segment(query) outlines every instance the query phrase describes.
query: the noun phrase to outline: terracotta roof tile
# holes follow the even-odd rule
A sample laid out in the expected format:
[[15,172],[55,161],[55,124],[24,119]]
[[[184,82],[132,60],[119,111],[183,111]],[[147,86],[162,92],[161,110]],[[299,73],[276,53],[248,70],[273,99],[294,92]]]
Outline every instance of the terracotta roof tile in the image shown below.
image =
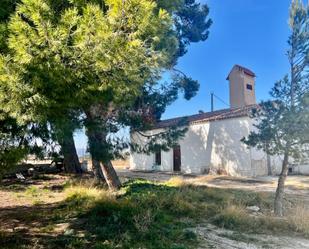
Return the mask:
[[[232,68],[237,67],[242,70],[243,70],[244,73],[252,77],[256,77],[256,74],[251,70],[247,68],[240,65],[237,65],[237,64]],[[227,78],[228,81],[229,77],[230,73]],[[232,72],[231,70],[230,74]]]
[[251,105],[246,107],[231,109],[224,109],[212,112],[201,113],[199,114],[188,116],[174,118],[160,121],[155,125],[154,129],[158,129],[165,128],[173,126],[181,125],[183,121],[190,124],[200,123],[213,121],[227,119],[240,117],[247,116],[249,115],[251,110],[254,108],[258,107],[258,105]]

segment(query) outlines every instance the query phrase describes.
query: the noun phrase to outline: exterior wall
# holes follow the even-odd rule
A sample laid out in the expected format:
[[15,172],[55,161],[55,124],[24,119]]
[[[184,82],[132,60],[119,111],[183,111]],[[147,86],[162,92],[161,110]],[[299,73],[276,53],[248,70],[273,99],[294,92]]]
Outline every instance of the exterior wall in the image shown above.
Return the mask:
[[182,149],[182,168],[185,173],[201,173],[209,171],[215,171],[222,169],[229,173],[231,175],[245,175],[251,170],[250,159],[250,152],[243,143],[239,140],[248,133],[250,128],[250,124],[244,117],[239,119],[229,119],[225,120],[193,125],[190,128],[184,140],[179,143]]
[[[181,147],[181,169],[182,173],[200,174],[212,171],[225,170],[229,175],[236,176],[255,176],[267,174],[267,157],[265,153],[254,149],[250,149],[240,141],[245,136],[247,136],[252,128],[252,120],[247,117],[236,118],[190,125],[185,137],[179,143]],[[173,151],[161,152],[161,166],[154,166],[155,158],[153,154],[149,155],[132,153],[130,160],[130,168],[133,170],[148,170],[173,171]],[[134,133],[131,137],[135,142],[146,143],[147,139]],[[158,130],[151,133],[161,132]]]
[[130,157],[130,169],[135,170],[147,171],[154,170],[154,155],[141,154],[133,153]]
[[[172,171],[172,156],[170,159],[169,154],[171,153],[161,151],[161,166],[159,166],[155,165],[155,155],[153,154],[149,154],[151,155],[145,154],[131,153],[130,160],[130,169],[135,170],[150,171],[154,170],[167,171]],[[143,144],[147,144],[147,138],[142,136],[138,134],[131,134],[131,140],[135,142],[136,143],[143,145]],[[162,130],[154,130],[146,133],[147,135],[151,135],[156,134],[160,132],[162,132]]]
[[[245,106],[250,105],[256,104],[255,87],[255,79],[252,77],[245,74],[243,74],[243,78],[244,96],[244,102]],[[248,90],[246,86],[248,84],[252,85],[252,90]]]
[[[308,175],[309,177],[309,164],[304,164],[306,163],[300,164],[294,164],[290,162],[290,168],[292,168],[292,170],[291,174],[302,175]],[[275,157],[271,157],[271,161],[272,173],[275,175],[279,175],[281,172],[282,166],[283,156],[273,156]]]
[[300,166],[296,166],[293,171],[293,173],[298,174],[304,175],[308,175],[309,177],[309,165],[298,165]]
[[[181,150],[181,172],[191,174],[201,174],[209,172],[218,172],[218,170],[224,170],[228,175],[235,176],[264,176],[268,174],[267,161],[267,155],[263,151],[253,148],[249,148],[239,140],[248,135],[250,131],[254,129],[252,120],[248,117],[242,117],[210,122],[190,125],[188,131],[183,139],[179,143]],[[155,154],[148,155],[132,153],[130,157],[130,169],[135,170],[149,171],[153,170],[173,172],[173,150],[166,152],[161,151],[161,166],[155,165]],[[280,174],[283,156],[272,156],[270,159],[272,174],[276,175]],[[293,167],[293,173],[298,174],[309,175],[309,165],[297,165]],[[146,144],[148,139],[136,134],[132,134],[131,139],[140,144]],[[148,134],[155,134],[161,132],[162,130],[149,131]]]
[[[236,66],[232,69],[232,70],[229,76],[229,81],[230,87],[229,85],[230,93],[230,104],[231,108],[236,108],[254,104],[256,104],[255,87],[255,79],[252,77],[246,74]],[[253,88],[252,90],[248,90],[246,87],[247,84],[251,84]]]
[[245,106],[244,97],[244,81],[242,77],[242,72],[238,71],[237,68],[234,67],[230,75],[229,76],[229,80],[230,100],[230,104],[231,108],[235,108],[243,106]]

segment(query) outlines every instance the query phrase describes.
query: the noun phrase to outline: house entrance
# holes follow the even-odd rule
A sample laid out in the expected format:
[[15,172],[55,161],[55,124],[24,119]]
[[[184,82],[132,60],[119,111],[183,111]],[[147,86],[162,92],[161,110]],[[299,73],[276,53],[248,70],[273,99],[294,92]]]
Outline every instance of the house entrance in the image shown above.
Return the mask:
[[174,146],[173,153],[173,170],[176,172],[180,172],[181,170],[181,150],[180,146],[176,146],[175,148]]

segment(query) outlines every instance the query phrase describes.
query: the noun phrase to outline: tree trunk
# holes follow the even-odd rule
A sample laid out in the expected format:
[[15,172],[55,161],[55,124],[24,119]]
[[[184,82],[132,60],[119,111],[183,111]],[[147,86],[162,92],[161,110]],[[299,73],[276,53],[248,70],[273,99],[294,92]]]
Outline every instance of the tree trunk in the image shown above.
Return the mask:
[[104,175],[101,167],[100,162],[92,158],[92,170],[95,178],[98,183],[106,183]]
[[[95,169],[95,177],[100,177],[100,170],[102,171],[106,182],[110,189],[116,190],[121,187],[121,183],[115,170],[112,165],[108,148],[109,147],[106,138],[107,134],[104,130],[105,126],[104,118],[100,112],[103,109],[99,106],[97,106],[85,111],[87,119],[86,126],[86,131],[88,138],[90,153],[92,157],[94,163]],[[101,178],[98,179],[101,180]]]
[[279,177],[276,193],[274,207],[274,211],[277,216],[283,216],[283,204],[284,192],[285,182],[288,172],[288,166],[289,154],[289,150],[287,149],[284,155],[284,159],[282,165],[282,171]]
[[73,133],[71,133],[66,136],[60,144],[62,149],[63,157],[64,155],[64,160],[63,165],[64,163],[65,172],[69,173],[73,173],[76,174],[76,173],[80,174],[82,173],[82,169],[80,164],[76,149],[73,136]]
[[[90,129],[86,131],[88,136],[89,141],[90,153],[93,159],[94,174],[97,180],[101,182],[105,180],[109,187],[109,188],[115,190],[119,189],[121,187],[121,183],[115,170],[112,165],[111,160],[105,159],[99,159],[101,158],[99,154],[98,148],[106,148],[105,142],[106,144],[105,135],[101,132]],[[102,151],[104,154],[103,150]]]
[[267,154],[267,162],[268,176],[271,176],[272,174],[271,162],[271,158],[270,155]]
[[111,189],[117,190],[120,189],[121,185],[121,183],[117,174],[110,160],[105,161],[107,162],[102,163],[103,167],[102,168],[104,176],[109,187]]

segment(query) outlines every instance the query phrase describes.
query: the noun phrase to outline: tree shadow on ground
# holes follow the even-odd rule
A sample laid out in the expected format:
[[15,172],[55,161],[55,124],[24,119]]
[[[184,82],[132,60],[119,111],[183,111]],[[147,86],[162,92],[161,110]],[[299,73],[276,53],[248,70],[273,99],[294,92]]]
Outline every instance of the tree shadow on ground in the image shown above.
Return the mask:
[[[180,220],[182,216],[193,216],[192,207],[186,202],[180,203],[179,197],[173,196],[180,190],[176,187],[166,186],[139,181],[132,181],[124,185],[125,193],[117,196],[108,196],[97,199],[84,195],[76,195],[64,201],[50,205],[36,205],[24,207],[14,207],[0,210],[1,225],[0,230],[0,244],[9,249],[14,248],[35,248],[34,245],[40,246],[44,248],[114,248],[118,247],[123,248],[191,248],[186,244],[196,245],[196,236],[184,231],[185,226],[184,222]],[[171,202],[171,197],[176,200]]]
[[57,180],[56,176],[50,175],[36,175],[38,176],[29,177],[25,177],[25,179],[24,180],[20,180],[15,177],[7,178],[3,179],[0,183],[0,190],[14,192],[18,192],[25,191],[29,186],[38,185],[42,185],[43,183],[50,182]]
[[144,180],[132,180],[125,184],[120,192],[113,194],[105,190],[96,189],[101,194],[92,195],[79,189],[62,202],[46,205],[36,205],[28,207],[16,207],[5,210],[0,210],[1,225],[0,230],[0,244],[8,249],[43,248],[51,249],[62,248],[93,248],[98,249],[103,248],[108,249],[117,248],[174,249],[197,248],[198,236],[187,228],[194,227],[202,221],[213,221],[221,225],[231,224],[235,226],[246,227],[246,231],[255,229],[261,224],[247,218],[240,219],[221,213],[230,205],[262,205],[264,201],[255,193],[232,190],[211,188],[206,186],[178,185],[180,186],[148,182]]
[[242,178],[233,177],[225,176],[221,176],[219,177],[215,177],[215,178],[208,181],[210,183],[227,182],[233,182],[243,184],[251,184],[249,185],[256,184],[272,184],[272,182],[271,181],[263,180],[254,179]]

